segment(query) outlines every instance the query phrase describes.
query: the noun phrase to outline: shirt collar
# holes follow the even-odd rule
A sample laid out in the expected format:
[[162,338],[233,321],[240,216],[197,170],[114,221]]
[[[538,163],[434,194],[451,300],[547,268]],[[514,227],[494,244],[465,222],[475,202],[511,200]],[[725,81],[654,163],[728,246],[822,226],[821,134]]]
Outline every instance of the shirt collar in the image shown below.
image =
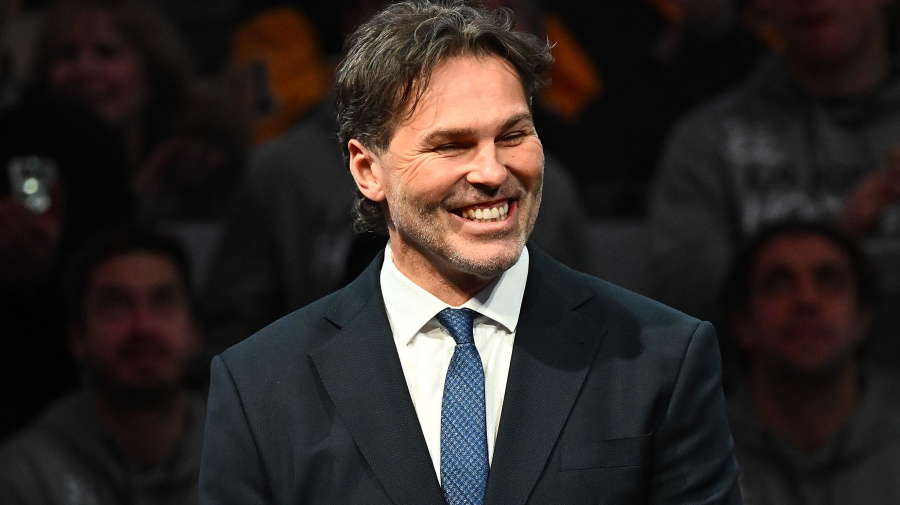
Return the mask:
[[[382,293],[388,317],[395,339],[407,345],[438,312],[450,306],[410,280],[396,268],[393,262],[390,243],[388,243],[380,276]],[[505,327],[511,333],[515,332],[527,278],[529,259],[527,248],[523,248],[521,255],[515,264],[492,281],[481,291],[461,306],[470,308]]]

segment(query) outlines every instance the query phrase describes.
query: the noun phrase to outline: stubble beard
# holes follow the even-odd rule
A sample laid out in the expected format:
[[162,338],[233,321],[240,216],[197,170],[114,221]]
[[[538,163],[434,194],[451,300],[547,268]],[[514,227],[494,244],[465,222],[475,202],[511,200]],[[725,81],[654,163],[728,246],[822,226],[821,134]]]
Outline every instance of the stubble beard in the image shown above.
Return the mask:
[[445,226],[433,224],[442,221],[437,216],[447,211],[438,203],[434,204],[420,201],[403,192],[392,193],[390,200],[396,203],[387,215],[393,229],[400,235],[406,237],[405,241],[413,247],[433,264],[437,262],[447,264],[452,271],[485,279],[494,278],[510,268],[517,262],[534,226],[541,199],[541,184],[533,194],[519,193],[531,200],[529,204],[530,212],[524,221],[520,221],[512,232],[499,231],[493,234],[483,235],[487,239],[500,239],[514,242],[511,246],[504,249],[504,253],[487,258],[469,254],[464,250],[444,238],[449,231]]
[[101,363],[89,355],[82,363],[83,372],[87,381],[98,392],[104,396],[109,404],[120,410],[152,410],[169,405],[176,398],[181,394],[182,387],[183,373],[177,378],[162,378],[136,383],[126,382],[117,377],[114,365],[108,365]]
[[161,382],[140,385],[122,384],[109,378],[109,374],[95,368],[88,368],[86,372],[89,383],[117,410],[123,411],[154,410],[170,405],[181,393],[181,387],[179,383]]

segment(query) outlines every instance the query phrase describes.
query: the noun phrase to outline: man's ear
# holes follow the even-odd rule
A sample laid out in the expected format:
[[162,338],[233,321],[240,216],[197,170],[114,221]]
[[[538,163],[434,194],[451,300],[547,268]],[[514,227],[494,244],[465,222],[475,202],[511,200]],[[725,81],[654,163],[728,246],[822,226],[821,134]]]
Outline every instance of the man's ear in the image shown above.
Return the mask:
[[375,202],[379,202],[385,199],[384,191],[382,185],[383,169],[379,157],[356,139],[350,139],[348,143],[349,157],[349,167],[352,175],[361,193],[367,198]]

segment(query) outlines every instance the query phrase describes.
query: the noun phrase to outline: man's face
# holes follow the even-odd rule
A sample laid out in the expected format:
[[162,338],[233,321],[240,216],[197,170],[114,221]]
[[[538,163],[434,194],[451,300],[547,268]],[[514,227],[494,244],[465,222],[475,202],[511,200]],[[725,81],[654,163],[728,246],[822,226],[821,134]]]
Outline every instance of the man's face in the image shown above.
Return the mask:
[[542,146],[536,133],[526,97],[516,71],[503,59],[492,57],[459,57],[446,60],[435,69],[428,87],[412,117],[399,124],[385,153],[372,156],[372,178],[378,182],[366,196],[381,203],[386,212],[395,265],[406,275],[427,289],[428,279],[456,282],[460,279],[490,279],[512,266],[517,260],[534,224],[540,203],[544,160]]
[[856,58],[874,44],[883,44],[883,28],[885,21],[884,11],[887,0],[771,0],[769,4],[775,23],[786,38],[788,53],[795,59],[807,64],[820,65]]
[[198,336],[192,321],[188,294],[174,265],[165,256],[149,252],[134,252],[109,259],[96,268],[89,280],[84,302],[84,320],[74,330],[71,341],[74,355],[102,384],[118,391],[147,391],[167,390],[180,386],[185,369],[199,346]]
[[754,360],[786,370],[803,373],[825,372],[852,359],[868,327],[869,319],[867,311],[859,305],[857,298],[857,282],[850,263],[845,254],[827,238],[814,235],[777,237],[761,250],[754,265],[749,284],[750,294],[748,311],[737,318],[736,333],[740,343]]

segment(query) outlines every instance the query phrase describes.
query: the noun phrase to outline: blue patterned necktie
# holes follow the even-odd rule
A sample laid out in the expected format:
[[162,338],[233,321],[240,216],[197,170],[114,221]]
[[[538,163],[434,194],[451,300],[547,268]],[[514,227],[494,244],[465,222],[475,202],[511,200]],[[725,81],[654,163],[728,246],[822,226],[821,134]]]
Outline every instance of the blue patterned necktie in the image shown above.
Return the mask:
[[489,469],[486,430],[484,372],[479,354],[474,344],[473,321],[480,314],[470,309],[454,309],[446,308],[436,315],[438,321],[450,332],[457,344],[447,372],[442,402],[441,425],[441,480],[444,496],[448,505],[482,505]]

